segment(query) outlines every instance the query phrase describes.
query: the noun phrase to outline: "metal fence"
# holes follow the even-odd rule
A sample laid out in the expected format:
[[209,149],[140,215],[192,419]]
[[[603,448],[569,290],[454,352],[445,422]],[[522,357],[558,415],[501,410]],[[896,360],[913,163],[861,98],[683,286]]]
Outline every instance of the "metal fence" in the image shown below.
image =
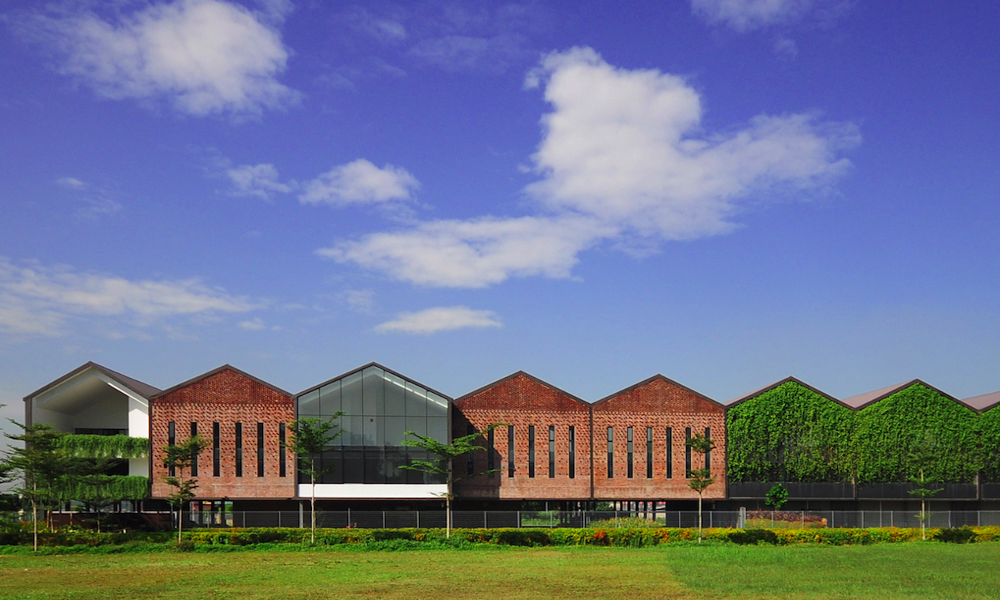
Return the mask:
[[[658,511],[654,512],[614,511],[452,511],[452,526],[458,528],[525,528],[586,527],[593,526],[618,527],[635,525],[634,519],[642,519],[667,527],[698,527],[697,511]],[[704,527],[740,528],[747,527],[788,527],[801,526],[835,528],[891,527],[920,528],[919,512],[914,511],[783,511],[779,514],[766,511],[751,511],[749,522],[745,511],[705,511],[702,516]],[[447,524],[445,511],[348,511],[316,511],[317,527],[378,529],[385,528],[443,528]],[[184,527],[310,527],[310,511],[228,511],[184,513]],[[930,511],[927,523],[929,527],[1000,526],[1000,511]]]

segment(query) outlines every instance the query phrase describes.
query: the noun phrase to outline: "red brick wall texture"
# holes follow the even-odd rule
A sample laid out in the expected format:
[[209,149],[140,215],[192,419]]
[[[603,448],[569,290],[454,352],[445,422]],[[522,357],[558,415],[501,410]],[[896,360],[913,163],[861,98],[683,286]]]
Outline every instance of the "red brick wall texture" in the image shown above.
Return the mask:
[[[163,449],[168,443],[168,423],[174,421],[177,443],[188,440],[191,422],[198,422],[198,434],[209,441],[209,446],[199,457],[197,498],[206,499],[292,498],[296,496],[294,454],[279,445],[279,423],[289,424],[295,417],[293,397],[228,365],[193,380],[166,391],[151,400],[151,440],[153,452],[152,497],[162,498],[174,491],[162,481],[168,475],[163,463]],[[220,426],[220,476],[213,476],[213,425],[217,421]],[[236,451],[235,425],[242,422],[242,477],[236,477]],[[264,423],[264,477],[258,477],[258,423]],[[279,455],[283,451],[286,456],[285,478],[279,475]]]

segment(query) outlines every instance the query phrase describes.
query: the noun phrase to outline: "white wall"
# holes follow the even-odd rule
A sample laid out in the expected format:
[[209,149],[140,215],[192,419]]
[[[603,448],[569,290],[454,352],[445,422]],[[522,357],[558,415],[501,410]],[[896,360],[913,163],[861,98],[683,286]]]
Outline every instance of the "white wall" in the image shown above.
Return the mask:
[[[441,499],[447,491],[447,484],[316,484],[316,498],[323,499]],[[305,498],[311,497],[311,484],[299,484],[299,496]]]

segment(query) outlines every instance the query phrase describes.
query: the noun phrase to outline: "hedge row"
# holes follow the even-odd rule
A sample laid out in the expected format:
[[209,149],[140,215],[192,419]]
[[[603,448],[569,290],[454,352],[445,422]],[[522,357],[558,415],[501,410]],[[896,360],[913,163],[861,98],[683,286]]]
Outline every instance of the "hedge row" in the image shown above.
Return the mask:
[[[588,529],[557,528],[553,529],[453,529],[451,540],[446,541],[444,529],[322,529],[317,531],[317,545],[375,545],[396,541],[411,543],[416,547],[423,543],[492,545],[497,546],[587,546],[648,547],[664,544],[692,542],[697,541],[697,530],[676,528]],[[809,543],[832,545],[846,545],[911,542],[921,539],[920,530],[897,528],[838,529],[717,529],[704,529],[705,540],[741,544],[763,544],[786,545]],[[185,531],[183,539],[192,546],[248,546],[281,544],[308,545],[310,531],[303,529],[273,528],[221,529]],[[40,545],[48,547],[81,546],[101,546],[135,544],[159,544],[170,547],[175,535],[168,532],[97,533],[90,530],[40,533]],[[939,541],[965,543],[1000,541],[1000,526],[950,529],[927,529],[928,538]],[[32,539],[30,531],[0,532],[0,545],[15,546],[31,545]]]

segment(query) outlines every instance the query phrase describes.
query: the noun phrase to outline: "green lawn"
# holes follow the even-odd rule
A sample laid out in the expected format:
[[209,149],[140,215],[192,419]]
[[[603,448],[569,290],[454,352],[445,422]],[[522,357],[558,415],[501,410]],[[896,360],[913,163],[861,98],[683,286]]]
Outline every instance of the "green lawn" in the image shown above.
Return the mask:
[[0,598],[96,598],[234,598],[242,600],[265,598],[492,598],[507,600],[526,598],[641,598],[726,599],[860,598],[869,599],[999,598],[1000,594],[1000,544],[958,545],[913,543],[842,547],[817,546],[747,547],[724,545],[680,546],[639,549],[599,548],[423,550],[396,552],[371,552],[339,549],[302,552],[161,553],[155,554],[36,556],[0,555]]

